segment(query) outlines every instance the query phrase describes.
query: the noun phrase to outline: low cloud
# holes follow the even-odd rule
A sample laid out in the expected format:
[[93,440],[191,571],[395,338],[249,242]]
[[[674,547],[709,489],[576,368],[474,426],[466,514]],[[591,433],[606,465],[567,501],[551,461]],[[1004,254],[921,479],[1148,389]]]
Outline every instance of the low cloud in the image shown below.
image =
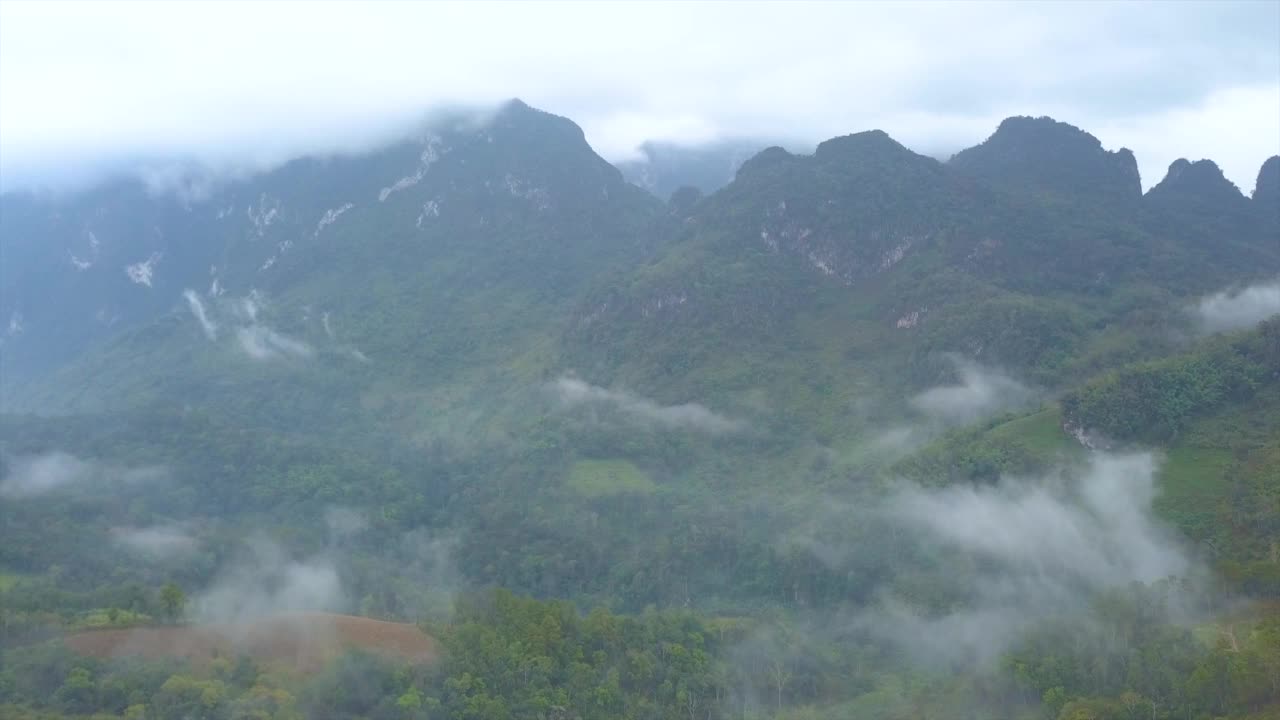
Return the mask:
[[234,175],[215,173],[210,167],[199,164],[174,161],[144,163],[136,168],[136,173],[150,194],[157,196],[172,195],[186,207],[207,200],[219,187],[222,182],[234,178]]
[[1005,412],[1028,408],[1037,396],[1035,391],[1001,371],[981,365],[957,355],[951,355],[958,382],[930,388],[910,398],[908,402],[916,417],[873,434],[867,442],[867,448],[874,453],[889,458],[903,457],[935,438],[946,429],[970,423]]
[[465,579],[455,560],[461,541],[456,534],[442,534],[419,528],[406,533],[400,538],[398,550],[398,577],[411,584],[413,591],[426,594],[428,603],[434,602],[436,612],[447,612],[452,610],[451,601],[457,590],[465,585]]
[[981,366],[965,359],[954,357],[959,383],[935,387],[914,396],[910,402],[913,407],[931,420],[949,425],[966,423],[1027,404],[1033,398],[1033,392],[1018,381],[999,371]]
[[677,405],[661,405],[649,399],[624,391],[608,389],[590,384],[576,378],[561,377],[551,385],[562,405],[568,407],[587,406],[612,407],[633,420],[669,428],[691,430],[717,435],[744,431],[747,426],[745,422],[719,414],[698,403],[688,403]]
[[1275,315],[1280,314],[1280,277],[1272,281],[1253,285],[1237,290],[1220,292],[1203,298],[1193,310],[1202,329],[1211,333],[1252,327]]
[[112,540],[119,545],[137,554],[156,559],[167,559],[188,555],[198,547],[197,542],[184,526],[173,524],[139,528],[129,527],[114,528],[111,532]]
[[314,349],[306,342],[275,331],[259,319],[263,303],[263,297],[254,289],[245,297],[234,299],[224,305],[224,309],[241,324],[234,330],[238,347],[250,358],[256,361],[267,361],[310,358],[314,353]]
[[[353,345],[347,344],[337,344],[334,351],[343,356],[351,358],[363,363],[370,363],[371,359],[363,352],[358,348]],[[324,312],[321,316],[321,323],[323,331],[330,342],[336,343],[338,339],[332,325],[329,312]]]
[[43,455],[12,459],[9,464],[9,472],[0,483],[0,496],[11,497],[25,497],[43,495],[67,487],[80,484],[91,479],[95,475],[93,465],[64,452],[55,452]]
[[1148,583],[1197,571],[1174,537],[1151,516],[1157,463],[1150,454],[1096,455],[1082,472],[1028,480],[1003,479],[998,485],[928,489],[914,486],[901,489],[885,505],[884,514],[928,550],[924,555],[965,569],[950,576],[954,586],[948,591],[966,599],[957,611],[930,612],[889,594],[876,609],[858,620],[863,628],[928,660],[958,663],[992,661],[1011,646],[1028,626],[1044,619],[1085,612],[1091,599],[1101,592],[1136,581]]
[[320,352],[352,359],[365,364],[373,362],[368,355],[354,345],[339,342],[328,312],[321,314],[321,326],[327,339],[318,346],[304,340],[275,330],[261,318],[264,302],[263,296],[255,289],[243,297],[219,299],[216,292],[211,298],[204,298],[194,290],[186,289],[183,294],[192,315],[197,321],[207,339],[216,343],[221,328],[225,326],[234,338],[236,347],[251,360],[263,362],[310,358]]
[[83,460],[67,453],[58,451],[39,455],[15,457],[7,460],[8,472],[0,482],[0,497],[19,498],[35,497],[79,487],[133,484],[157,479],[165,473],[164,469],[159,467],[124,468]]
[[310,357],[314,351],[308,343],[277,332],[262,324],[255,324],[237,328],[236,337],[240,348],[253,360],[265,361],[292,358],[296,359]]
[[209,317],[205,307],[198,294],[189,288],[183,291],[183,296],[186,300],[193,315],[197,320],[207,338],[211,341],[216,341],[218,327]]
[[368,528],[368,521],[362,513],[349,508],[335,506],[327,509],[324,516],[325,521],[331,540],[336,541],[345,540],[362,532]]
[[273,541],[259,537],[250,540],[246,554],[224,571],[207,590],[197,595],[192,604],[192,612],[198,620],[209,622],[240,622],[268,616],[301,611],[346,611],[348,604],[334,559],[324,554],[304,559],[295,559]]

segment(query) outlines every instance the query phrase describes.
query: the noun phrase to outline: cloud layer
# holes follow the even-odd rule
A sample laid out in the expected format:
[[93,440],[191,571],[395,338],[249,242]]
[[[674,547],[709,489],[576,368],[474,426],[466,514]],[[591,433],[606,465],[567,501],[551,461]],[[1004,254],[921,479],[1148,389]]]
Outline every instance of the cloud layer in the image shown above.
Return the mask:
[[[387,136],[428,108],[451,104],[491,104],[513,96],[581,122],[591,143],[611,160],[631,159],[643,140],[695,143],[728,137],[775,137],[785,132],[804,142],[879,127],[921,153],[947,152],[980,142],[1005,115],[1046,113],[1091,130],[1108,146],[1135,149],[1147,187],[1179,156],[1213,158],[1248,192],[1263,158],[1280,151],[1280,7],[1273,3],[1011,4],[754,3],[746,5],[616,2],[599,5],[552,3],[474,6],[468,3],[325,3],[304,9],[292,3],[79,4],[7,2],[0,6],[0,182],[44,180],[110,163],[136,165],[149,158],[178,156],[218,165],[262,166],[305,151],[353,149]],[[287,32],[305,19],[306,33]]]

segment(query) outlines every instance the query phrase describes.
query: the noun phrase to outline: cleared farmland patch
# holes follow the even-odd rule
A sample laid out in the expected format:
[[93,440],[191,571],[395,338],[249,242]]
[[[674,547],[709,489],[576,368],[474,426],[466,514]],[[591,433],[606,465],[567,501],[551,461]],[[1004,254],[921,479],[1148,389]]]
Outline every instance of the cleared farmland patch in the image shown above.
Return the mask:
[[328,660],[348,650],[361,650],[401,660],[423,663],[431,662],[436,657],[434,641],[413,624],[382,621],[356,616],[321,613],[293,613],[236,623],[127,628],[86,631],[67,636],[64,642],[77,653],[105,658],[138,656],[153,660],[184,659],[199,663],[221,657],[228,658],[247,655],[259,661],[292,667],[303,672],[317,670]]

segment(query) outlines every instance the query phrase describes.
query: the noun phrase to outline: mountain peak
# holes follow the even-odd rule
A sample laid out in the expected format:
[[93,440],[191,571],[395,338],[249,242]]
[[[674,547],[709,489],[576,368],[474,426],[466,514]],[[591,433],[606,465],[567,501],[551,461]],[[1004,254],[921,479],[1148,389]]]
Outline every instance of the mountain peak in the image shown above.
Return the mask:
[[915,155],[911,151],[896,141],[882,130],[871,130],[832,138],[819,144],[814,153],[815,158],[824,161],[860,161],[871,158],[885,158],[897,155]]
[[513,97],[504,102],[501,107],[503,110],[520,111],[531,111],[535,110],[520,98]]
[[1097,138],[1075,126],[1055,119],[1049,116],[1010,116],[1001,121],[993,135],[1002,137],[1017,136],[1047,139],[1056,136],[1078,140],[1094,148],[1101,149],[1101,143]]
[[792,160],[795,156],[780,146],[773,146],[764,149],[743,163],[739,168],[736,174],[737,179],[754,174],[763,170]]
[[1226,178],[1220,168],[1211,160],[1204,159],[1192,162],[1183,157],[1172,162],[1164,179],[1147,194],[1155,198],[1178,198],[1183,201],[1195,197],[1206,202],[1236,203],[1245,198],[1240,190]]
[[1280,154],[1267,159],[1260,168],[1252,197],[1256,201],[1267,203],[1280,207]]
[[528,140],[540,142],[554,141],[565,142],[587,146],[585,135],[581,128],[570,119],[535,108],[515,97],[500,105],[490,124],[494,128],[526,135]]
[[962,151],[951,158],[948,164],[960,171],[1002,186],[1068,196],[1106,197],[1113,200],[1136,201],[1141,195],[1141,182],[1135,158],[1130,150],[1106,151],[1096,137],[1072,125],[1047,117],[1017,116],[1006,118],[989,138],[979,145]]

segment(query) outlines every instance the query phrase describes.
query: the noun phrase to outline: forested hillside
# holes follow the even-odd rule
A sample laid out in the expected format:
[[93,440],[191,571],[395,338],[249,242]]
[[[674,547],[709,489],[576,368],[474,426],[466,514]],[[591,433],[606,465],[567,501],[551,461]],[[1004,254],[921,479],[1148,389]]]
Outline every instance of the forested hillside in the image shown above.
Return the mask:
[[[3,412],[0,421],[0,716],[19,718],[753,718],[1260,719],[1280,712],[1280,273],[1280,158],[1267,160],[1249,197],[1208,161],[1179,161],[1144,195],[1133,154],[1051,118],[1008,118],[987,141],[940,163],[875,130],[829,139],[807,155],[770,147],[747,159],[723,188],[712,178],[724,155],[673,157],[661,182],[715,190],[654,197],[595,154],[576,124],[512,101],[493,114],[433,116],[402,141],[368,153],[298,159],[266,173],[204,185],[196,175],[169,189],[121,179],[75,195],[0,195]],[[96,631],[159,627],[218,640],[165,652],[136,639],[94,655]],[[314,624],[317,611],[419,625],[426,638],[387,626],[339,636]],[[243,637],[265,617],[287,629],[270,652]],[[334,639],[305,662],[281,662],[299,637]],[[403,637],[433,648],[410,661]]]

